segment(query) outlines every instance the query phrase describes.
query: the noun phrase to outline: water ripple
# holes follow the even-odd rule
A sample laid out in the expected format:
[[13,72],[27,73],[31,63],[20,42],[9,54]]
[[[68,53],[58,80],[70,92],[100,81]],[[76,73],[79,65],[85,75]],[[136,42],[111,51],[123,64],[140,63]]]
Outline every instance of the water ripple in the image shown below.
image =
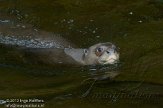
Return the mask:
[[26,39],[18,38],[14,36],[3,36],[1,33],[0,35],[0,43],[8,45],[14,45],[26,47],[31,48],[64,48],[64,46],[63,46],[58,43],[57,43],[52,40],[42,40],[38,38],[34,39],[30,38],[32,39]]

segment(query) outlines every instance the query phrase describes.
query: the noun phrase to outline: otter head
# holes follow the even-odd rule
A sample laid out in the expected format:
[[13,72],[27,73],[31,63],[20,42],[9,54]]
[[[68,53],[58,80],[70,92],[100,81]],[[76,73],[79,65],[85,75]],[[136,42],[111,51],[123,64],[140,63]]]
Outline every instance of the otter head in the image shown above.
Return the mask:
[[112,64],[116,63],[119,59],[119,54],[115,45],[109,42],[105,43],[102,43],[96,44],[92,46],[87,49],[80,49],[68,48],[64,49],[64,52],[73,59],[77,62],[83,65],[96,65],[100,64],[98,65],[108,64]]
[[113,44],[109,42],[105,43],[102,43],[96,44],[87,49],[84,49],[83,60],[86,65],[97,64],[103,65],[104,64],[113,64],[117,62],[118,60],[119,62],[119,52],[117,50],[116,46]]

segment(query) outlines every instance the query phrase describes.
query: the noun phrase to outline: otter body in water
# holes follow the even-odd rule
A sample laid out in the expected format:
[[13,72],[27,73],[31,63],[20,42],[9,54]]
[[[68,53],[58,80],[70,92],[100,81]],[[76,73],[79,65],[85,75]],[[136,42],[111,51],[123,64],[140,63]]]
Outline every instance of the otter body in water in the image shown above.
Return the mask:
[[85,65],[112,64],[116,63],[119,59],[119,54],[115,45],[109,42],[96,44],[90,47],[85,49],[77,48],[70,48],[75,46],[74,45],[63,38],[52,33],[47,32],[38,30],[30,26],[32,25],[19,23],[13,20],[7,20],[2,22],[1,15],[0,20],[0,42],[1,44],[10,45],[14,45],[18,46],[23,47],[23,51],[25,51],[25,56],[29,56],[32,57],[32,60],[39,61],[44,63],[53,64],[59,63],[64,64],[72,64]]
[[42,48],[26,49],[25,54],[26,56],[30,56],[37,59],[37,61],[50,64],[57,64],[55,63],[66,64],[83,65],[100,65],[109,64],[113,64],[117,62],[118,62],[119,58],[119,54],[115,45],[109,42],[105,42],[107,43],[102,43],[96,44],[86,49],[70,48],[61,49],[53,48],[47,48],[49,49]]

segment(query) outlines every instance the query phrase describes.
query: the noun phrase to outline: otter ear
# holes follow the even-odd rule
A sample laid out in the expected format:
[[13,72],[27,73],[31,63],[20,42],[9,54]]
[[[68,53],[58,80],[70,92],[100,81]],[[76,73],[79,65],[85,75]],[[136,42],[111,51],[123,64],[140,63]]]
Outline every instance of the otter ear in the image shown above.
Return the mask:
[[86,56],[88,53],[88,49],[84,49],[84,55]]
[[83,52],[84,53],[82,57],[82,60],[86,59],[85,58],[88,54],[88,49],[84,49]]

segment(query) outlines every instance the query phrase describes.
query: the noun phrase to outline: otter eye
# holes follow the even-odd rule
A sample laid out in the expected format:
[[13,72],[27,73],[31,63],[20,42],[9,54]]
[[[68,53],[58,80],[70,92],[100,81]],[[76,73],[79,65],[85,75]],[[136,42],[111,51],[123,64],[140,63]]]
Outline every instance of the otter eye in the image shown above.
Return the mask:
[[97,52],[102,52],[103,50],[103,48],[99,48],[98,47]]

